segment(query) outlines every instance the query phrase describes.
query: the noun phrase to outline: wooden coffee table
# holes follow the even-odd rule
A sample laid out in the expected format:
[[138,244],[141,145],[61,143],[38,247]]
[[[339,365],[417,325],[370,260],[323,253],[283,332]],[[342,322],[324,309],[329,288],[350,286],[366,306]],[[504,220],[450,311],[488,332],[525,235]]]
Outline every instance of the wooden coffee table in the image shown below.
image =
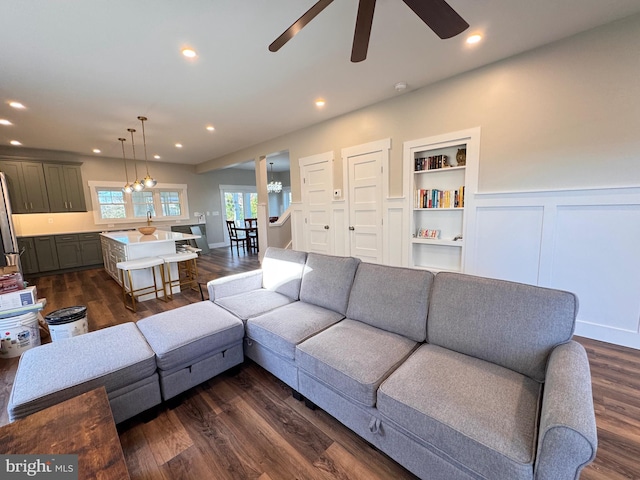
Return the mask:
[[89,479],[93,478],[121,480],[130,479],[126,464],[105,389],[101,387],[11,423],[0,428],[0,443],[3,454],[78,454],[78,479]]

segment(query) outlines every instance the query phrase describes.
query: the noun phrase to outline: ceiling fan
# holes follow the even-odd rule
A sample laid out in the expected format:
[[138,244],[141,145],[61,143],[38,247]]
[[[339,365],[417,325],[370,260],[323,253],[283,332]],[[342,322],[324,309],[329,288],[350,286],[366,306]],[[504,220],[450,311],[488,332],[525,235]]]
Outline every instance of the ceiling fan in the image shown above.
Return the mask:
[[[447,39],[455,36],[467,29],[469,25],[445,0],[402,0],[410,8],[442,39]],[[366,59],[376,0],[359,0],[351,58],[351,62],[360,62]],[[271,52],[276,52],[330,4],[334,0],[318,0],[315,4],[268,46]]]

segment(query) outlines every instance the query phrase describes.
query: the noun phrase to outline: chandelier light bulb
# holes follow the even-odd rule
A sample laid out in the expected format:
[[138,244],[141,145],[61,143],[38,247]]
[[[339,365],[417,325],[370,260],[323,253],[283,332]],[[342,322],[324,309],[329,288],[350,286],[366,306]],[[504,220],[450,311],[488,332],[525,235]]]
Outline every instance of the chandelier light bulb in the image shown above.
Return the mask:
[[147,174],[147,176],[143,179],[142,183],[143,183],[145,187],[150,188],[154,187],[157,183],[157,181],[156,180],[152,178]]

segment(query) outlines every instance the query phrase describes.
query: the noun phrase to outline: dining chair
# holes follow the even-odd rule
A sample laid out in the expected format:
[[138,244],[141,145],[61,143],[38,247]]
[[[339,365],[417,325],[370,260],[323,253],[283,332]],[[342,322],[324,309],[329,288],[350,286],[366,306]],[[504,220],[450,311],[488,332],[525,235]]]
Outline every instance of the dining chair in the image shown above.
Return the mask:
[[245,218],[244,220],[245,228],[251,228],[256,230],[251,230],[246,232],[247,234],[248,249],[258,251],[258,235],[257,222],[257,218]]
[[235,221],[231,220],[226,220],[226,222],[230,243],[231,252],[233,255],[233,247],[234,241],[236,244],[236,249],[239,256],[239,247],[241,243],[243,248],[246,253],[247,238],[244,232],[238,232]]

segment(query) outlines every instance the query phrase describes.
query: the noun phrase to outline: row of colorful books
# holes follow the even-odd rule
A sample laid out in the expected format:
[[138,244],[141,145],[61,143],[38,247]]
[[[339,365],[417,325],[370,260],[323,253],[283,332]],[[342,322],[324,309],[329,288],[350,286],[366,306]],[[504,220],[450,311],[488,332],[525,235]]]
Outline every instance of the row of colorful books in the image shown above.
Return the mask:
[[434,156],[415,158],[415,171],[420,171],[438,169],[449,167],[447,155],[436,155]]
[[464,207],[464,186],[461,186],[459,189],[455,190],[423,189],[416,190],[414,202],[415,208],[460,208]]

